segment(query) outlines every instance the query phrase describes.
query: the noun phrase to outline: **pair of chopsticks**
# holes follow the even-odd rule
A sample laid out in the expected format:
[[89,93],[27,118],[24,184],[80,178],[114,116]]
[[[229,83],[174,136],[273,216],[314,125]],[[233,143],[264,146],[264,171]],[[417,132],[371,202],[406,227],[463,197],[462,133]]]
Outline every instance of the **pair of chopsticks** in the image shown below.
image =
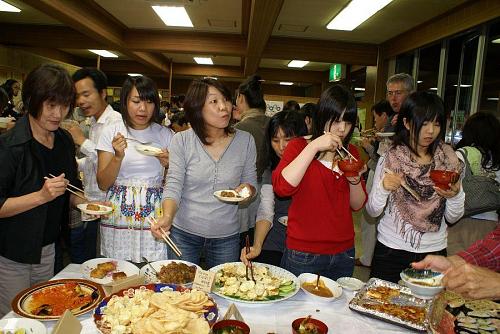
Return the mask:
[[[71,193],[87,201],[87,198],[83,195],[85,191],[75,186],[70,183],[68,183],[66,190]],[[55,178],[56,176],[52,174],[48,174],[51,178]],[[44,177],[44,179],[48,180],[49,179],[48,177]],[[73,190],[67,187],[70,187],[74,189],[75,190]]]
[[[344,146],[341,146],[341,149],[345,151],[350,158],[351,159],[358,161]],[[336,150],[339,155],[342,158],[340,159],[345,159],[345,157],[338,148]],[[324,131],[324,134],[329,133],[331,132]]]
[[[248,261],[249,266],[246,266],[246,279],[249,280],[250,280],[249,276],[248,275],[248,270],[250,266],[251,277],[251,280],[255,282],[256,282],[255,278],[254,278],[252,262],[250,261]],[[246,239],[246,253],[247,255],[250,251],[250,244],[249,237],[247,234]]]
[[[420,201],[421,200],[419,195],[411,188],[407,185],[405,181],[403,180],[401,184],[402,187],[407,191],[418,201]],[[393,175],[397,174],[387,168],[384,168],[384,171],[389,174]]]
[[[174,252],[179,258],[182,256],[182,252],[180,250],[170,238],[166,232],[161,226],[160,229],[162,233],[162,237],[165,242],[171,247]],[[157,221],[154,217],[148,217],[148,219],[149,223],[153,226],[159,223]]]

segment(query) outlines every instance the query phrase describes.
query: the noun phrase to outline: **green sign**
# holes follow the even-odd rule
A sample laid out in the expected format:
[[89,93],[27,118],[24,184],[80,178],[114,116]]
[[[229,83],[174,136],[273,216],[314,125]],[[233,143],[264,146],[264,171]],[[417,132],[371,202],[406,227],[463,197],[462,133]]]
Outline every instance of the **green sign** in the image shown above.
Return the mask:
[[330,66],[329,75],[329,82],[338,81],[342,79],[342,64],[333,64]]

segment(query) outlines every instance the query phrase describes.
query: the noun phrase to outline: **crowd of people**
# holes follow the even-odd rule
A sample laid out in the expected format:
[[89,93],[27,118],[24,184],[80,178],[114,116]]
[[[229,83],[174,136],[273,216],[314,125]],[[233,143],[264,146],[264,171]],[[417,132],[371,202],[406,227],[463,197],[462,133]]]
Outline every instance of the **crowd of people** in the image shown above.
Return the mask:
[[[341,85],[332,85],[322,93],[317,104],[288,101],[280,113],[267,117],[261,77],[253,75],[240,85],[235,96],[219,81],[209,78],[193,80],[185,95],[174,98],[171,105],[161,102],[155,82],[146,76],[127,77],[121,89],[120,103],[113,106],[106,99],[107,77],[96,68],[82,68],[71,75],[58,65],[45,64],[31,71],[23,82],[21,114],[9,105],[20,90],[19,82],[10,82],[5,94],[7,101],[3,114],[16,118],[13,128],[0,136],[0,301],[0,317],[10,311],[10,301],[19,291],[53,276],[55,266],[64,246],[69,250],[71,261],[78,263],[100,256],[130,261],[139,265],[148,260],[180,259],[209,267],[228,262],[253,260],[279,266],[297,275],[305,272],[316,273],[335,279],[353,274],[355,264],[371,268],[371,276],[397,282],[401,271],[411,265],[445,272],[445,285],[471,298],[489,297],[497,299],[500,282],[500,234],[497,211],[490,211],[463,218],[466,195],[461,185],[467,161],[473,174],[484,175],[500,181],[500,123],[493,115],[478,113],[468,118],[456,151],[444,142],[447,116],[443,101],[436,94],[415,91],[413,78],[406,74],[393,75],[387,82],[387,99],[372,106],[374,129],[358,146],[351,143],[358,119],[358,108],[352,91]],[[100,216],[73,214],[75,206],[82,203],[102,203],[114,208],[110,214]],[[430,175],[433,170],[455,171],[460,176],[445,189],[435,186]],[[355,259],[353,211],[361,211],[363,257]],[[237,204],[220,201],[212,193],[225,189],[248,192],[248,198]],[[362,160],[362,149],[370,159],[352,174],[346,175],[338,165],[349,154],[353,159]],[[162,233],[168,233],[183,255],[176,254],[162,240]],[[65,191],[69,184],[84,188],[84,199]],[[137,148],[142,145],[154,146],[162,153],[144,154]],[[75,106],[86,125],[70,120]],[[374,134],[394,132],[390,138]],[[251,240],[250,252],[245,247],[245,240]]]

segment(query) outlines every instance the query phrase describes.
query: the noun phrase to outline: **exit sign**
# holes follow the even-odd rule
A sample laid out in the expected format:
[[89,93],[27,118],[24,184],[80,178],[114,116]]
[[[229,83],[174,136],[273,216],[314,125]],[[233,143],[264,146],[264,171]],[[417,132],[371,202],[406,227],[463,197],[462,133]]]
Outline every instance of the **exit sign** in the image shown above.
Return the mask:
[[340,64],[332,64],[331,66],[330,64],[329,77],[329,82],[339,81],[340,80],[344,78],[345,73],[344,69],[344,65]]

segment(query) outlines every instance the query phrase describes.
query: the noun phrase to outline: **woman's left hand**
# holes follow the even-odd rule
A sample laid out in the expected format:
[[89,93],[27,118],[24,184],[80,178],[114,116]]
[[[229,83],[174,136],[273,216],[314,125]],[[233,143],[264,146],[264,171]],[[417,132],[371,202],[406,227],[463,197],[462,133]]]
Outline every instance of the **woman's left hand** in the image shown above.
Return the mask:
[[160,163],[164,168],[168,168],[169,164],[169,153],[166,149],[162,149],[162,153],[161,153],[156,156],[160,162]]
[[352,184],[359,184],[360,182],[361,177],[362,179],[362,174],[364,174],[367,170],[368,169],[366,164],[364,164],[360,170],[358,172],[358,176],[350,177],[346,177],[348,181]]
[[451,198],[455,196],[459,193],[461,185],[461,181],[460,180],[453,184],[450,183],[449,185],[449,189],[445,190],[435,186],[433,187],[438,195],[439,195],[448,199]]

